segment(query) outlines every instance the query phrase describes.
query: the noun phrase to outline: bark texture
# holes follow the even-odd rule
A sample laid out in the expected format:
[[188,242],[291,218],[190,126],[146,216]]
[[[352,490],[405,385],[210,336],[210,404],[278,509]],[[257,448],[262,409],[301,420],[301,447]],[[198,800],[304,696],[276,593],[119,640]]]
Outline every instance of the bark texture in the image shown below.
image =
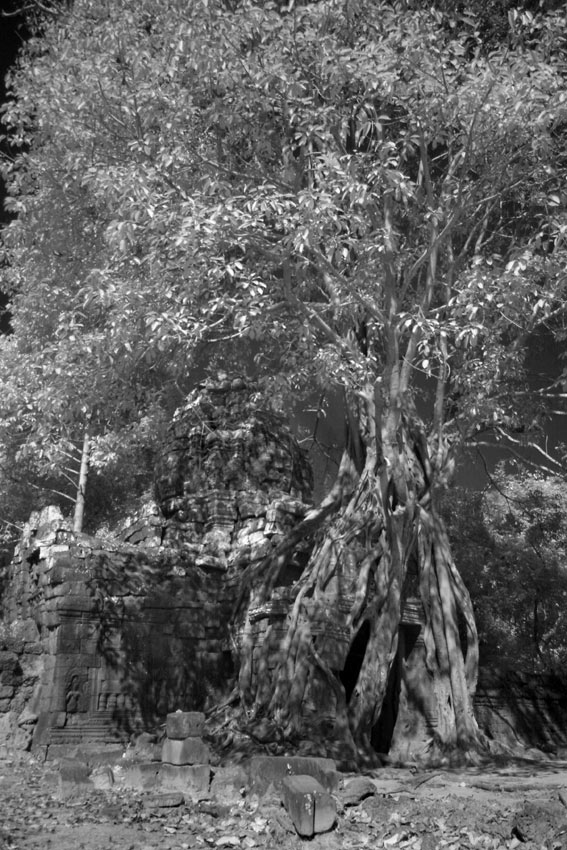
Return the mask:
[[[248,610],[266,602],[275,590],[290,552],[299,539],[309,536],[313,541],[310,557],[301,577],[287,590],[289,605],[283,636],[270,622],[264,633],[261,655],[255,669],[251,658],[254,647],[249,616],[245,617],[241,643],[240,692],[247,711],[248,728],[263,728],[264,733],[287,743],[309,740],[315,749],[363,762],[373,759],[372,737],[386,698],[389,676],[397,654],[404,599],[408,592],[408,567],[417,578],[424,619],[422,633],[424,665],[420,675],[433,696],[436,721],[432,739],[441,746],[476,747],[481,743],[472,708],[478,661],[478,641],[470,598],[453,562],[444,525],[435,508],[435,491],[448,463],[448,451],[429,438],[419,417],[393,409],[380,410],[374,388],[369,388],[360,399],[350,400],[351,432],[335,488],[326,501],[310,513],[291,537],[249,573]],[[339,627],[347,638],[346,650],[363,628],[367,638],[356,681],[347,694],[344,681],[345,652],[334,652],[328,636]]]

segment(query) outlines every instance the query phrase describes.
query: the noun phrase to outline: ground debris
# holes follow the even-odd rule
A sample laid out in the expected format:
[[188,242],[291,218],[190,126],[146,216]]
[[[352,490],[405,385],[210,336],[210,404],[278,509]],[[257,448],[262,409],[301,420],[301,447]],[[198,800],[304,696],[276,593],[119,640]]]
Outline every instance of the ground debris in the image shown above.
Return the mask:
[[[59,795],[58,776],[52,768],[32,762],[20,765],[0,763],[0,850],[110,850],[119,846],[125,850],[199,850],[238,847],[254,850],[296,850],[307,843],[299,838],[286,811],[275,798],[263,800],[250,796],[232,804],[219,798],[194,802],[180,794],[136,791],[115,785],[103,790],[81,785],[77,794],[63,798]],[[536,776],[527,772],[433,772],[416,775],[401,769],[392,777],[372,776],[376,792],[339,810],[334,830],[309,839],[309,850],[355,850],[366,847],[379,850],[530,850],[535,847],[547,850],[567,850],[567,810],[563,798],[567,799],[567,770],[551,769]],[[351,774],[337,793],[337,801],[353,779]],[[496,791],[495,785],[516,786],[516,790]],[[381,792],[379,788],[395,788],[395,792]]]

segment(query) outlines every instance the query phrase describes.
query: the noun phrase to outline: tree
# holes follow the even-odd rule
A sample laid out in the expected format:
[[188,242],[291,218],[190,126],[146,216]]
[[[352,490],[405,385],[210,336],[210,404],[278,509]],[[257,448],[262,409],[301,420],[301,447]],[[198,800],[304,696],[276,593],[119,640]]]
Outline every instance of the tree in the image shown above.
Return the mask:
[[567,548],[564,480],[560,478],[501,465],[487,491],[472,493],[453,487],[443,504],[443,514],[446,519],[454,555],[471,595],[477,616],[482,660],[484,654],[485,662],[528,672],[557,673],[564,668],[566,655],[564,624],[566,615],[567,573],[565,568]]
[[[163,266],[152,280],[153,286],[139,286],[140,275],[124,274],[124,265],[116,262],[116,250],[122,255],[132,224],[111,219],[117,203],[127,202],[122,196],[107,199],[112,177],[100,162],[103,184],[90,188],[81,133],[73,122],[54,127],[63,117],[60,78],[52,77],[53,87],[42,93],[36,83],[40,55],[48,43],[53,51],[43,57],[47,66],[58,62],[57,41],[62,37],[58,24],[46,24],[45,35],[30,42],[18,76],[11,82],[19,97],[4,108],[12,148],[22,152],[4,166],[11,197],[7,206],[16,218],[4,232],[4,288],[11,296],[12,334],[0,340],[3,395],[2,440],[7,457],[2,467],[5,480],[22,479],[74,505],[74,530],[82,529],[87,470],[101,470],[116,462],[118,449],[123,455],[156,441],[164,421],[164,409],[170,412],[183,395],[176,382],[184,375],[184,359],[178,359],[176,338],[160,325],[167,304],[184,304],[174,289],[164,287]],[[105,98],[95,116],[105,152],[115,168],[129,170],[129,138],[126,134],[121,151],[106,131]],[[127,191],[144,195],[143,178],[134,175]],[[141,265],[140,260],[128,258],[124,264]],[[36,96],[41,101],[43,93],[46,101],[37,109]]]
[[[437,736],[442,743],[469,747],[481,744],[472,709],[479,644],[470,598],[455,566],[438,504],[460,446],[482,433],[505,434],[533,428],[545,412],[546,392],[530,397],[523,357],[529,335],[543,325],[561,333],[565,301],[564,197],[565,15],[560,11],[511,17],[511,43],[484,48],[474,14],[452,19],[451,13],[388,2],[266,4],[209,2],[78,0],[31,45],[12,81],[15,99],[4,115],[14,139],[28,145],[8,170],[16,222],[5,234],[14,298],[16,359],[29,329],[17,317],[26,311],[42,338],[77,341],[81,351],[91,352],[90,333],[98,338],[93,354],[79,371],[105,411],[110,407],[97,373],[128,376],[135,363],[143,388],[162,370],[168,381],[186,380],[202,352],[251,367],[251,353],[268,395],[297,395],[318,385],[344,389],[348,433],[336,485],[299,528],[246,576],[254,604],[268,599],[293,547],[303,535],[314,540],[309,562],[297,584],[279,665],[270,681],[253,676],[249,642],[243,642],[239,686],[249,719],[271,718],[289,740],[308,728],[307,697],[323,681],[336,698],[337,735],[353,752],[368,753],[397,645],[409,564],[417,573],[425,620],[426,665],[440,709]],[[348,704],[336,670],[328,664],[311,628],[316,618],[338,619],[352,638],[364,627],[369,639],[356,686]],[[57,320],[48,324],[42,286],[55,292]],[[459,617],[466,623],[465,647],[459,637]]]

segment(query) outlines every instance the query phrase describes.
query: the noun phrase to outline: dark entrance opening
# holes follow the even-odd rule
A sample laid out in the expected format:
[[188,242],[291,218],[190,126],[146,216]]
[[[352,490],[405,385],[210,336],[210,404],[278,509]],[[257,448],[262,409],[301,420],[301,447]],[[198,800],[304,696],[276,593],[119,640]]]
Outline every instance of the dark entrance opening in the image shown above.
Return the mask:
[[347,705],[350,700],[359,676],[370,634],[370,628],[369,624],[366,620],[359,629],[353,640],[342,671],[340,674],[340,679],[343,685],[345,692]]
[[379,753],[387,754],[390,749],[398,716],[400,696],[403,676],[403,662],[407,660],[415,646],[421,630],[421,626],[402,624],[399,629],[398,648],[396,655],[391,667],[388,679],[386,692],[378,721],[374,726],[371,733],[371,744],[375,751]]
[[[379,718],[371,732],[371,744],[376,752],[387,754],[391,746],[398,715],[400,696],[404,671],[404,663],[412,653],[421,631],[421,626],[414,624],[401,624],[399,630],[398,649],[390,670],[386,691]],[[350,700],[357,683],[370,635],[370,625],[365,621],[359,629],[352,642],[340,679],[344,687],[347,705]]]

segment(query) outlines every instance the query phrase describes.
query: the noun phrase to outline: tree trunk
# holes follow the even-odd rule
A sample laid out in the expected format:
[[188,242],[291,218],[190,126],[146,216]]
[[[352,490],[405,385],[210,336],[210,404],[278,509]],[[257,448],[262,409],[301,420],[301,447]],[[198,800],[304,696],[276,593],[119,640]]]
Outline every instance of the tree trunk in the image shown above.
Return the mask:
[[[366,763],[373,760],[372,737],[381,714],[392,666],[396,662],[404,602],[407,591],[408,564],[416,565],[423,613],[422,637],[425,653],[419,677],[434,704],[436,723],[431,736],[442,746],[476,747],[481,743],[472,708],[478,661],[478,642],[470,598],[453,563],[445,527],[434,509],[434,480],[424,428],[415,416],[397,426],[395,436],[364,424],[364,467],[353,473],[350,489],[335,504],[332,514],[323,516],[315,534],[311,557],[300,579],[291,589],[290,608],[283,624],[272,619],[259,648],[252,637],[249,621],[245,622],[241,653],[241,695],[247,709],[248,728],[259,722],[292,747],[308,740],[311,751]],[[343,684],[348,653],[362,627],[368,636],[356,681],[348,695]],[[254,591],[254,600],[269,598],[282,560],[264,572],[264,578]],[[462,652],[458,618],[466,625],[466,652]],[[365,413],[376,414],[370,401]],[[399,416],[384,421],[401,423]],[[256,673],[251,662],[255,651]]]
[[90,435],[87,428],[84,433],[82,446],[80,468],[73,520],[73,531],[76,533],[81,533],[83,527],[84,517],[86,488],[87,484],[89,468],[90,450]]

